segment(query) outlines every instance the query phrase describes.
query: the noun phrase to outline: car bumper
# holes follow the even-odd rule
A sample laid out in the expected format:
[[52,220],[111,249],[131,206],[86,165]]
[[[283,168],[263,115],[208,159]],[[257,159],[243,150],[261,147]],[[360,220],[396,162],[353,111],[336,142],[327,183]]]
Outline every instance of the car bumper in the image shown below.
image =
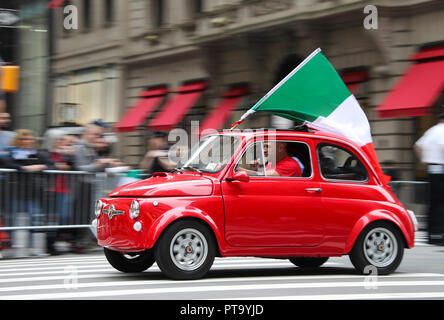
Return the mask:
[[[99,245],[113,250],[127,252],[136,252],[148,249],[147,244],[148,235],[152,220],[150,216],[141,210],[140,216],[136,219],[131,219],[129,212],[132,200],[138,200],[135,198],[104,198],[100,200],[104,203],[100,214],[93,222],[93,226],[95,226],[97,230],[97,237]],[[113,216],[106,213],[107,210],[112,204],[116,210],[123,212],[123,214],[115,215]]]

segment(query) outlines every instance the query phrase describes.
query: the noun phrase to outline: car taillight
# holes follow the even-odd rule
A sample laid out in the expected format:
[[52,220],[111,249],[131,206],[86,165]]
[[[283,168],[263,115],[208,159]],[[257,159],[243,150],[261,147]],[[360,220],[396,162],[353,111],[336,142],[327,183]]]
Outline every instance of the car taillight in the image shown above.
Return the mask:
[[416,216],[412,210],[407,210],[408,213],[412,221],[414,226],[414,230],[417,231],[418,231],[419,227],[418,225],[418,221],[416,217]]

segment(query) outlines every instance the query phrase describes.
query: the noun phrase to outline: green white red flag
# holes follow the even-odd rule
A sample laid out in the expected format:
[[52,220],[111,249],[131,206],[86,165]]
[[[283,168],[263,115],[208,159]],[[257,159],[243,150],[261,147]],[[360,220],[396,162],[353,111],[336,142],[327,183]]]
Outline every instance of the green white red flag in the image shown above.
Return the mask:
[[355,97],[348,89],[337,72],[318,48],[263,97],[235,123],[233,127],[243,122],[245,118],[257,111],[265,111],[285,118],[304,123],[310,128],[344,137],[354,142],[368,154],[376,171],[384,184],[388,183],[390,178],[382,173],[373,144],[369,122],[364,112]]

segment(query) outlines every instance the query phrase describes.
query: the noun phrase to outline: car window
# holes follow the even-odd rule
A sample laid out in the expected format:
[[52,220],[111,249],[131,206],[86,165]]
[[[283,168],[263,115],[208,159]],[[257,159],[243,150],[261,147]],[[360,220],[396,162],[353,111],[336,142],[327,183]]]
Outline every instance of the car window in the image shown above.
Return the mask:
[[321,143],[317,145],[317,150],[320,168],[321,173],[324,179],[331,180],[336,180],[355,181],[364,182],[368,180],[368,173],[364,165],[354,153],[342,147],[333,144]]
[[181,168],[193,168],[200,171],[210,173],[215,173],[221,171],[231,159],[235,151],[240,144],[240,140],[238,137],[227,135],[216,135],[212,136],[209,136],[202,139],[201,143],[191,151],[191,155]]
[[255,142],[250,145],[246,150],[234,169],[235,172],[242,170],[246,171],[250,176],[264,176],[265,174],[264,158],[263,149],[263,142]]
[[245,170],[251,176],[286,177],[310,177],[312,172],[310,153],[308,145],[301,142],[297,142],[281,140],[275,141],[267,141],[254,143],[248,147],[236,167],[234,171]]

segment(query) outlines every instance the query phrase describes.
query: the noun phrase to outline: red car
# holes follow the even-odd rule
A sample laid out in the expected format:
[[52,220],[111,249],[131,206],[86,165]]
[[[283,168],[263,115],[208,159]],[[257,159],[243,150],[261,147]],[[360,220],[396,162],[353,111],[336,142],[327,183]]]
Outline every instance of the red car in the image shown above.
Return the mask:
[[206,136],[184,165],[170,173],[160,172],[147,179],[126,185],[115,190],[106,197],[97,201],[95,211],[98,242],[104,249],[105,255],[111,265],[122,272],[142,272],[156,262],[164,274],[173,279],[195,279],[204,276],[210,269],[215,257],[251,256],[277,258],[287,258],[298,267],[312,268],[321,266],[330,257],[348,255],[356,269],[362,272],[369,266],[373,266],[379,275],[392,273],[399,265],[405,248],[413,248],[417,223],[414,213],[405,209],[392,193],[389,186],[384,185],[363,150],[351,142],[340,137],[318,132],[250,130],[250,132],[236,131]]

